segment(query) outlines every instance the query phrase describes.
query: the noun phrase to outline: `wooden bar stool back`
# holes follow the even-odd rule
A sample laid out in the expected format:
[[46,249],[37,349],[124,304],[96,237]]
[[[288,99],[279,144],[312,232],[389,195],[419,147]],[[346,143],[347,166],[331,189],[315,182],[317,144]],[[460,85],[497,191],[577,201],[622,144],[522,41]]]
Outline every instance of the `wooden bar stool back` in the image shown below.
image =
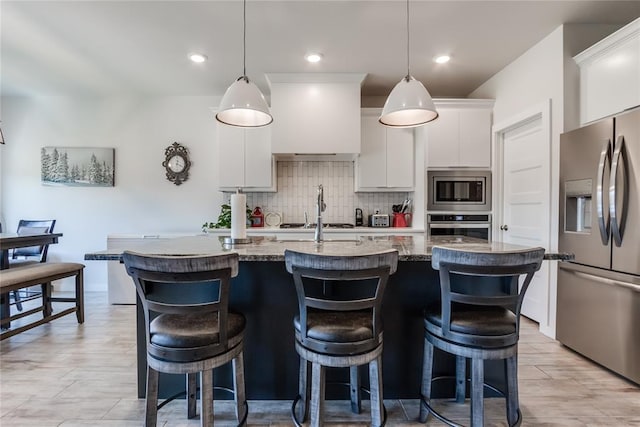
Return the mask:
[[[512,426],[520,423],[521,417],[518,400],[517,377],[517,344],[519,336],[520,312],[525,293],[535,273],[540,268],[544,253],[544,248],[507,252],[481,253],[434,246],[432,253],[432,267],[440,272],[441,302],[425,309],[425,332],[420,420],[425,422],[429,413],[449,425],[458,425],[437,412],[430,403],[434,348],[456,355],[456,400],[462,404],[466,396],[466,359],[471,359],[471,427],[482,426],[484,417],[484,359],[505,359],[507,384],[506,397],[508,425]],[[468,276],[466,283],[456,282],[456,276]],[[488,277],[493,283],[485,282]]]
[[[158,373],[186,374],[187,404],[188,418],[196,417],[196,374],[200,374],[200,412],[201,426],[213,426],[213,369],[229,362],[233,363],[236,416],[240,425],[248,416],[245,395],[243,355],[243,339],[246,321],[244,315],[228,311],[230,280],[238,274],[238,253],[201,256],[151,256],[125,251],[123,257],[125,267],[135,284],[145,316],[147,361],[146,426],[155,426],[157,421],[158,401]],[[183,293],[181,299],[168,301],[161,298],[162,286],[189,286],[189,291]]]
[[[310,411],[310,426],[320,426],[324,424],[323,413],[326,367],[350,367],[351,400],[353,412],[360,412],[360,381],[358,373],[358,366],[369,364],[370,393],[372,426],[383,425],[383,402],[381,364],[383,337],[381,309],[384,292],[390,275],[396,272],[398,256],[397,249],[363,255],[341,256],[307,253],[285,250],[286,270],[293,275],[298,298],[299,315],[294,318],[294,324],[296,340],[295,347],[300,357],[299,395],[292,410],[294,421],[299,424],[305,420]],[[302,404],[296,414],[295,407],[297,403]],[[309,379],[309,368],[311,368],[311,383]]]

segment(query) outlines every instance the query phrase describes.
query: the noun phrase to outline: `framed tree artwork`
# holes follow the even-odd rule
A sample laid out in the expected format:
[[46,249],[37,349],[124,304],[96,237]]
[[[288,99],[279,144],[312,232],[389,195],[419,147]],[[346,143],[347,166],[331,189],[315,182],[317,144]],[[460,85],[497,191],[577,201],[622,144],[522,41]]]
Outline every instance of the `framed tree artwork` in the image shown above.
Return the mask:
[[56,186],[87,186],[110,187],[114,186],[115,168],[115,150],[111,148],[89,147],[42,147],[41,152],[41,181],[43,185]]

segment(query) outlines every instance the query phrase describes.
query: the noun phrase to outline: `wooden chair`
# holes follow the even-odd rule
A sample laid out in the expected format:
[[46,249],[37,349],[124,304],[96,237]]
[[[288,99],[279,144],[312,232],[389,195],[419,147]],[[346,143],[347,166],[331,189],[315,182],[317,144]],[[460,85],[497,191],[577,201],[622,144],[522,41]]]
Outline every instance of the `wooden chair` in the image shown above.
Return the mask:
[[[13,249],[9,262],[9,267],[23,266],[29,264],[47,262],[48,245],[37,246]],[[22,235],[46,233],[52,233],[57,220],[23,220],[18,221],[17,234]],[[41,287],[41,292],[36,292],[32,295],[28,289],[24,290],[25,294],[26,300],[33,299],[51,292],[50,283],[44,283],[40,285]],[[15,290],[13,294],[15,305],[19,312],[23,310],[22,303],[25,299],[20,296],[21,291]]]
[[[420,421],[425,422],[429,413],[449,425],[458,426],[435,410],[430,404],[434,347],[456,356],[456,401],[464,402],[466,395],[466,358],[471,359],[471,427],[482,426],[484,417],[484,359],[505,359],[507,387],[506,394],[507,420],[510,427],[519,424],[521,420],[518,398],[517,361],[517,346],[519,335],[520,311],[525,293],[536,271],[540,268],[544,253],[544,248],[510,252],[482,253],[438,247],[434,247],[432,253],[432,267],[440,272],[441,302],[425,310],[425,332]],[[458,282],[459,276],[467,276],[468,283]],[[492,283],[487,283],[485,277],[491,278]],[[522,275],[525,279],[518,285]]]
[[[13,250],[10,263],[20,263],[20,260],[32,262],[46,262],[48,250],[48,245],[41,246],[38,246],[22,248],[17,248]],[[56,220],[23,220],[18,221],[17,234],[22,235],[46,233],[52,233],[55,226]]]
[[[350,376],[352,411],[360,413],[360,381],[357,366],[369,364],[371,412],[372,426],[383,425],[383,396],[381,366],[383,335],[381,308],[385,288],[389,277],[397,268],[398,252],[394,250],[364,255],[338,256],[305,253],[285,250],[286,269],[293,277],[298,297],[299,315],[294,318],[294,324],[296,340],[295,347],[300,357],[299,396],[294,403],[292,410],[293,421],[298,425],[305,420],[310,411],[310,426],[321,426],[324,422],[323,414],[325,383],[325,367],[350,367]],[[302,406],[296,415],[296,404],[301,401]],[[310,369],[312,376],[309,382]]]
[[[239,424],[245,423],[248,412],[245,396],[243,352],[243,340],[246,321],[244,315],[228,311],[230,280],[238,274],[238,253],[201,256],[151,256],[125,251],[123,257],[127,273],[132,277],[143,308],[145,320],[147,360],[146,427],[155,426],[157,421],[159,372],[175,374],[186,374],[187,402],[188,418],[196,417],[196,374],[200,373],[200,412],[201,426],[213,426],[213,369],[231,361],[233,366],[236,414]],[[163,301],[159,296],[165,286],[189,286],[189,290],[180,301]]]

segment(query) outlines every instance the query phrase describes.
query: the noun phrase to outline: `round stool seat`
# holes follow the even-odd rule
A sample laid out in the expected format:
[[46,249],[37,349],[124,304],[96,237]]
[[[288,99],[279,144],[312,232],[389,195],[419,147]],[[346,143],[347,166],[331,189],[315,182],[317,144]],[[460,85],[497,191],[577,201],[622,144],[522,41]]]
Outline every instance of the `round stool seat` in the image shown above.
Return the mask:
[[[219,335],[218,312],[213,313],[177,315],[178,314],[163,314],[155,318],[150,324],[150,342],[154,345],[173,348],[186,348],[203,347],[219,343]],[[246,321],[244,316],[240,314],[229,312],[227,322],[229,346],[234,347],[234,338],[240,338],[244,330]]]
[[[325,311],[323,312],[309,312],[307,318],[307,337],[318,341],[335,342],[354,342],[373,339],[373,328],[370,311],[359,311],[329,312]],[[300,316],[294,316],[294,325],[296,332],[300,333]]]
[[[450,328],[451,332],[473,336],[507,336],[516,334],[516,317],[513,312],[502,307],[496,306],[475,306],[457,303],[452,303]],[[432,305],[425,310],[424,323],[429,332],[442,336],[441,328],[443,324],[440,305]]]

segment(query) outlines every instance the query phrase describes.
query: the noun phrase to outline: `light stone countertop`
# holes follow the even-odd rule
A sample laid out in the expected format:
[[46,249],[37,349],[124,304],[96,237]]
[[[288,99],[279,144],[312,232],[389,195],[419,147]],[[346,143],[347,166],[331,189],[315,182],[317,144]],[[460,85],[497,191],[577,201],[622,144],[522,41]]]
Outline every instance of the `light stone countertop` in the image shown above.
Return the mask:
[[[394,235],[420,235],[425,233],[425,228],[401,227],[368,227],[336,228],[332,227],[323,229],[323,234],[327,237],[337,238],[336,235],[348,235],[351,237],[355,235],[383,235],[387,236]],[[230,229],[220,228],[218,229],[210,229],[200,232],[159,232],[131,233],[112,233],[107,235],[107,239],[129,239],[152,238],[162,238],[196,236],[202,234],[209,234],[213,236],[230,236]],[[289,234],[299,236],[303,236],[313,238],[315,230],[315,228],[289,228],[267,227],[246,227],[246,235],[250,237],[256,236],[267,237],[285,236]]]
[[[528,249],[526,247],[498,242],[488,242],[478,239],[466,237],[433,236],[429,239],[424,236],[402,236],[362,235],[355,239],[328,238],[320,244],[308,239],[278,239],[274,236],[253,236],[251,244],[227,245],[223,243],[223,237],[211,234],[200,235],[170,238],[150,239],[135,244],[127,243],[120,247],[111,248],[107,250],[86,253],[84,260],[120,261],[123,250],[131,250],[147,254],[162,255],[198,255],[224,253],[231,251],[239,252],[240,261],[284,261],[284,250],[288,249],[305,252],[321,253],[329,255],[361,255],[389,249],[398,249],[400,261],[431,261],[431,248],[437,245],[457,248],[463,250],[486,252],[515,252]],[[545,260],[573,260],[573,254],[546,253]]]

